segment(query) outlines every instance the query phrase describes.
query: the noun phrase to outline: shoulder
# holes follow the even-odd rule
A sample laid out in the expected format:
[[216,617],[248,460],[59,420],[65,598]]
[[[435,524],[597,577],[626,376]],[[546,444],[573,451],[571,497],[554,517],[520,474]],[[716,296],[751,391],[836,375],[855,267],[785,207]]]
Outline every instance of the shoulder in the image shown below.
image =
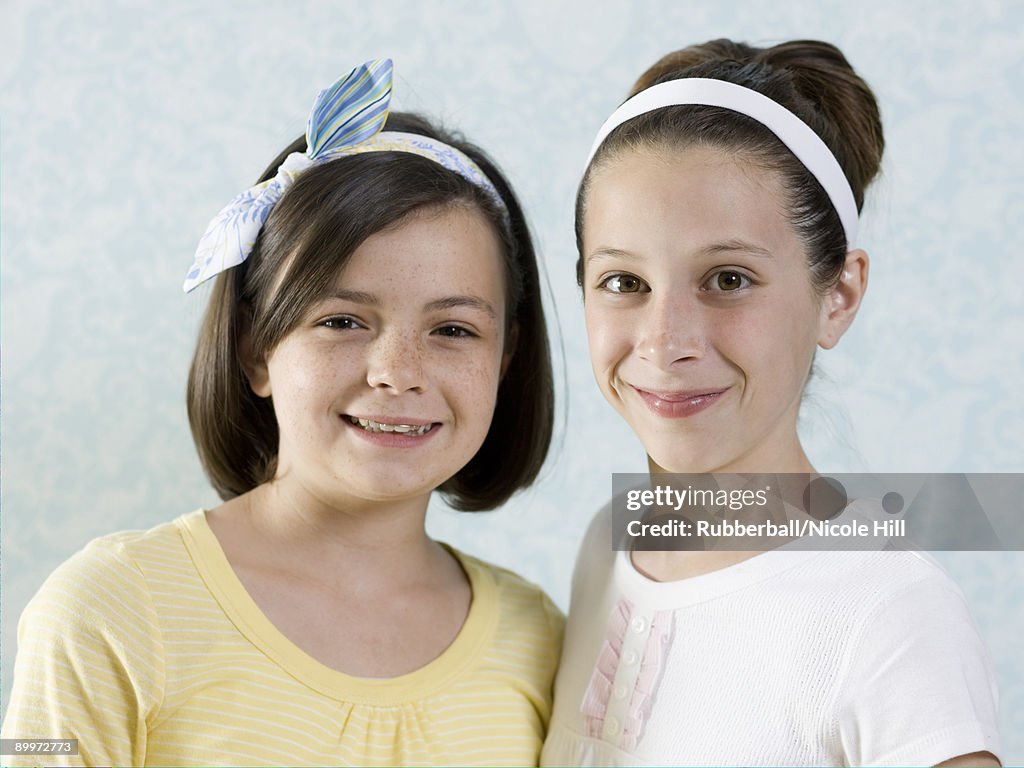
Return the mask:
[[[466,656],[475,658],[468,670],[475,686],[482,686],[489,701],[495,696],[529,703],[526,717],[537,718],[537,743],[532,749],[539,750],[540,742],[550,718],[554,679],[561,653],[565,624],[565,616],[542,589],[511,570],[453,551],[470,577],[475,592],[470,614],[478,619],[473,625],[472,635],[476,640],[475,649]],[[467,619],[464,631],[469,630],[471,619]]]
[[146,531],[121,531],[93,539],[56,569],[44,585],[43,593],[56,582],[73,593],[88,592],[105,587],[128,588],[132,585],[141,585],[145,579],[145,573],[156,561],[183,550],[180,534],[175,522],[161,524]]
[[161,569],[178,569],[185,551],[175,523],[165,523],[146,531],[123,531],[96,538],[55,569],[42,585],[27,606],[19,623],[19,635],[75,637],[81,635],[135,634],[156,628],[157,622],[150,583]]
[[752,593],[758,600],[824,632],[837,647],[845,647],[847,655],[862,655],[897,647],[913,638],[932,638],[929,642],[963,642],[980,638],[963,593],[941,566],[927,554],[913,551],[823,551],[803,559],[798,566],[783,570],[762,581]]
[[745,568],[760,568],[771,577],[762,584],[765,590],[791,596],[796,593],[811,601],[841,602],[844,607],[843,613],[856,621],[863,621],[890,602],[904,596],[922,592],[940,595],[949,600],[964,601],[958,587],[936,560],[924,552],[895,548],[879,550],[802,548],[790,550],[782,548],[769,551],[752,560]]
[[837,703],[841,731],[860,735],[850,743],[856,745],[851,757],[854,764],[935,764],[954,756],[980,751],[999,753],[996,681],[988,653],[962,592],[936,561],[926,554],[906,551],[883,551],[864,558],[861,582],[851,594],[864,595],[861,626],[852,635]]
[[[884,551],[866,554],[856,571],[856,584],[847,587],[847,592],[863,605],[862,623],[864,628],[859,639],[860,650],[872,645],[896,643],[909,637],[919,638],[918,642],[936,646],[947,645],[969,645],[983,651],[980,634],[971,615],[967,601],[959,587],[936,560],[925,553],[908,551]],[[854,574],[850,574],[848,582],[854,582]]]
[[572,606],[577,605],[586,595],[601,594],[607,588],[607,582],[611,577],[615,553],[613,529],[613,503],[609,502],[596,512],[587,528],[579,546],[573,570],[572,583]]
[[611,550],[613,539],[613,502],[610,501],[599,509],[594,515],[585,533],[581,546],[581,552],[599,547],[602,551]]
[[564,615],[542,588],[510,570],[457,551],[456,556],[467,570],[477,572],[474,581],[482,580],[493,586],[493,595],[497,610],[498,633],[526,634],[532,637],[532,642],[551,647],[560,647],[565,621]]
[[173,540],[173,531],[163,526],[150,532],[122,532],[95,539],[57,568],[42,585],[20,617],[11,698],[4,728],[13,733],[38,732],[78,737],[85,765],[142,764],[137,737],[160,709],[166,683],[166,659],[157,610],[145,571],[147,552],[154,540]]
[[925,552],[904,550],[890,550],[876,553],[876,567],[883,576],[889,575],[890,587],[887,594],[890,599],[897,599],[905,595],[911,595],[916,600],[931,596],[947,605],[955,605],[966,609],[966,600],[958,585],[932,556]]
[[549,621],[559,624],[564,620],[561,612],[541,587],[511,570],[459,552],[458,556],[464,565],[476,569],[488,575],[494,586],[499,604],[510,609],[514,612],[541,613]]
[[907,550],[885,550],[865,552],[824,552],[807,565],[812,571],[816,589],[825,591],[857,608],[858,620],[867,621],[875,614],[891,611],[895,604],[907,611],[905,624],[932,613],[946,614],[951,611],[958,615],[967,613],[966,601],[960,589],[936,560],[926,553]]

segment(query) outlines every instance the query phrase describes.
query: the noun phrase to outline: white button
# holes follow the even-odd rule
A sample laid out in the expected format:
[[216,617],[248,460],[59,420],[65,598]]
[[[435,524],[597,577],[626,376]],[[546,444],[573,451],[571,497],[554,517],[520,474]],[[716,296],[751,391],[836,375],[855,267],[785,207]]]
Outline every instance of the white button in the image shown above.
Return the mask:
[[635,651],[631,650],[625,654],[623,658],[623,662],[627,665],[633,665],[637,663],[639,659],[638,655]]
[[614,693],[614,697],[620,700],[626,697],[628,692],[627,688],[624,684],[620,684],[615,686]]
[[636,617],[631,620],[631,627],[634,632],[638,634],[642,633],[646,628],[647,625],[645,619],[642,617]]
[[619,721],[613,716],[611,716],[606,719],[604,729],[606,734],[613,736],[617,735],[619,732]]

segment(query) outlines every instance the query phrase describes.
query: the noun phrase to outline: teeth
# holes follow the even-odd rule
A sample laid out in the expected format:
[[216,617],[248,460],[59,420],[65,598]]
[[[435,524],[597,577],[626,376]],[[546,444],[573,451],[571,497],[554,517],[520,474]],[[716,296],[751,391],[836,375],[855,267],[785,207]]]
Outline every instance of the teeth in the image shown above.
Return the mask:
[[419,425],[399,424],[389,424],[381,423],[371,420],[355,417],[349,417],[351,422],[358,425],[368,431],[378,433],[396,433],[418,435],[424,435],[432,429],[432,424]]

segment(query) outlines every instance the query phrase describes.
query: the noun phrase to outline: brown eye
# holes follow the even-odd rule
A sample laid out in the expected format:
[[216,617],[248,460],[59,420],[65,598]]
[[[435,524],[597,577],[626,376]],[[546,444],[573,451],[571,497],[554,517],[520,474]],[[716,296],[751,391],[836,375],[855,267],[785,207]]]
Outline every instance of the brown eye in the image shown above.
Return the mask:
[[455,325],[445,325],[435,331],[439,336],[454,339],[467,338],[477,336],[473,332],[461,326]]
[[328,317],[319,323],[324,327],[341,330],[347,330],[361,328],[360,324],[352,318],[347,316]]
[[737,290],[744,286],[745,277],[738,273],[730,271],[724,271],[717,274],[714,278],[714,283],[716,288],[721,291],[729,292]]
[[614,275],[606,279],[603,284],[606,289],[613,293],[637,293],[642,291],[644,287],[643,281],[632,275],[622,274],[620,275]]

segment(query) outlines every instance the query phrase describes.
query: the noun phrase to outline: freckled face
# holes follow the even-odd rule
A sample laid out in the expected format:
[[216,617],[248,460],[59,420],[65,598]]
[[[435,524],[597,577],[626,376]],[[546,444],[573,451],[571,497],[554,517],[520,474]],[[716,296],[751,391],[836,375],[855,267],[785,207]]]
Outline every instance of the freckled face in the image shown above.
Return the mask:
[[332,295],[313,305],[302,322],[276,346],[262,370],[249,377],[256,394],[272,396],[280,432],[277,481],[296,482],[319,498],[356,497],[373,501],[424,496],[459,471],[476,453],[490,428],[503,361],[506,303],[503,259],[498,240],[487,220],[476,210],[460,207],[419,212],[396,227],[372,235],[359,246],[337,279]]
[[773,173],[712,149],[629,151],[594,170],[583,223],[584,290],[586,319],[593,370],[604,396],[634,429],[649,454],[653,469],[674,472],[753,471],[808,471],[810,467],[800,447],[796,427],[800,398],[827,313],[812,287],[804,247],[783,213],[781,189]]

